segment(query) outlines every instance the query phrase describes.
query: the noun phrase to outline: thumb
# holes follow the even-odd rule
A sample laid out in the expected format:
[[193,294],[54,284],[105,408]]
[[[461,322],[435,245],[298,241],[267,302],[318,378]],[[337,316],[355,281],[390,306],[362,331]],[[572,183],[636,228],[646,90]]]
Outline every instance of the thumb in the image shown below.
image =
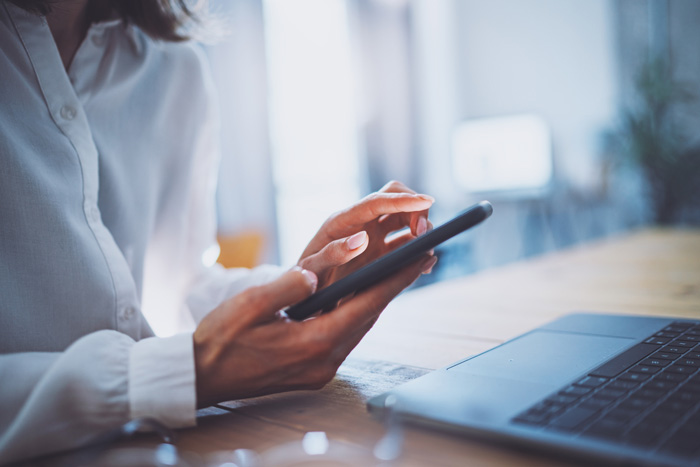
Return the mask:
[[248,313],[255,316],[255,320],[266,320],[272,318],[280,310],[304,299],[315,292],[318,281],[317,276],[312,271],[295,266],[277,279],[267,284],[253,288],[248,291],[250,295],[246,300],[249,309]]

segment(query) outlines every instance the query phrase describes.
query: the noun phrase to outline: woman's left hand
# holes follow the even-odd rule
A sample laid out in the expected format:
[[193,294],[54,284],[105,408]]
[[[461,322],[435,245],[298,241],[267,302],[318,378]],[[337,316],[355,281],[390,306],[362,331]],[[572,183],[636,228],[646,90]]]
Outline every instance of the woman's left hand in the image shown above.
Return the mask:
[[[322,288],[379,257],[429,230],[432,226],[428,219],[428,211],[434,201],[433,197],[416,193],[400,182],[392,181],[377,192],[367,196],[354,205],[331,216],[323,225],[306,248],[297,264],[301,267],[313,271],[318,277],[318,289]],[[393,237],[387,241],[387,235],[410,226],[410,230]]]

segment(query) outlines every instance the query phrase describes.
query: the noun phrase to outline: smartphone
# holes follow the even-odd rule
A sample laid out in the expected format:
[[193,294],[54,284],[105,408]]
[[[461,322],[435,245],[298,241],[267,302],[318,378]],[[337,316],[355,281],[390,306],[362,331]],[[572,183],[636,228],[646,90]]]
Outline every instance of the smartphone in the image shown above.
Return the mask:
[[306,299],[284,310],[287,316],[296,320],[303,320],[319,311],[333,307],[343,297],[366,288],[379,282],[409,264],[419,256],[458,234],[477,225],[489,217],[493,211],[492,205],[487,201],[482,201],[465,210],[449,221],[392,251],[315,293]]

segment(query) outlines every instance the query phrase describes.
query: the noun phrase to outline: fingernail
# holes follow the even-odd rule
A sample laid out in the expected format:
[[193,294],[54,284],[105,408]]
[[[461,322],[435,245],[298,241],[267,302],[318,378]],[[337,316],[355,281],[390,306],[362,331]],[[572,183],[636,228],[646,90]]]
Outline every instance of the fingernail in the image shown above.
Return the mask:
[[367,237],[367,234],[364,230],[353,235],[346,240],[346,245],[350,250],[354,250],[358,248],[363,245],[366,241]]
[[436,199],[431,196],[424,194],[417,194],[416,196],[419,198],[423,199],[432,203],[434,203]]
[[426,260],[423,265],[422,272],[424,274],[428,274],[432,272],[432,269],[437,262],[438,258],[434,256],[429,259]]
[[314,292],[315,292],[317,287],[318,279],[315,273],[309,270],[305,269],[301,269],[301,272],[304,276],[311,287],[313,293]]
[[427,221],[424,217],[420,217],[418,220],[416,230],[417,236],[423,235],[427,230]]

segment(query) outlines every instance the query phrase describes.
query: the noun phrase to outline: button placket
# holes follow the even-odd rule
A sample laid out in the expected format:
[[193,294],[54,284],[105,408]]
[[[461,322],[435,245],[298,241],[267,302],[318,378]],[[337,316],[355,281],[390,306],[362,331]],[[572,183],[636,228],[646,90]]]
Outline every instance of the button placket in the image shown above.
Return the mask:
[[[37,78],[52,118],[74,147],[82,175],[83,206],[85,218],[105,259],[105,264],[111,277],[114,296],[114,308],[110,308],[110,316],[116,320],[116,329],[134,338],[139,338],[142,329],[139,310],[137,290],[133,275],[111,233],[101,221],[97,203],[99,188],[99,156],[83,104],[90,94],[88,89],[82,89],[89,71],[95,72],[97,62],[89,56],[99,52],[90,38],[76,53],[72,68],[81,71],[71,78],[67,75],[48,28],[36,27],[42,19],[21,10],[16,14],[12,13],[18,33],[23,38],[33,38],[24,43],[27,54],[34,65]],[[99,35],[104,36],[106,46],[109,38],[102,30]],[[133,307],[133,311],[123,314],[126,307]],[[120,19],[113,24],[122,24]]]

